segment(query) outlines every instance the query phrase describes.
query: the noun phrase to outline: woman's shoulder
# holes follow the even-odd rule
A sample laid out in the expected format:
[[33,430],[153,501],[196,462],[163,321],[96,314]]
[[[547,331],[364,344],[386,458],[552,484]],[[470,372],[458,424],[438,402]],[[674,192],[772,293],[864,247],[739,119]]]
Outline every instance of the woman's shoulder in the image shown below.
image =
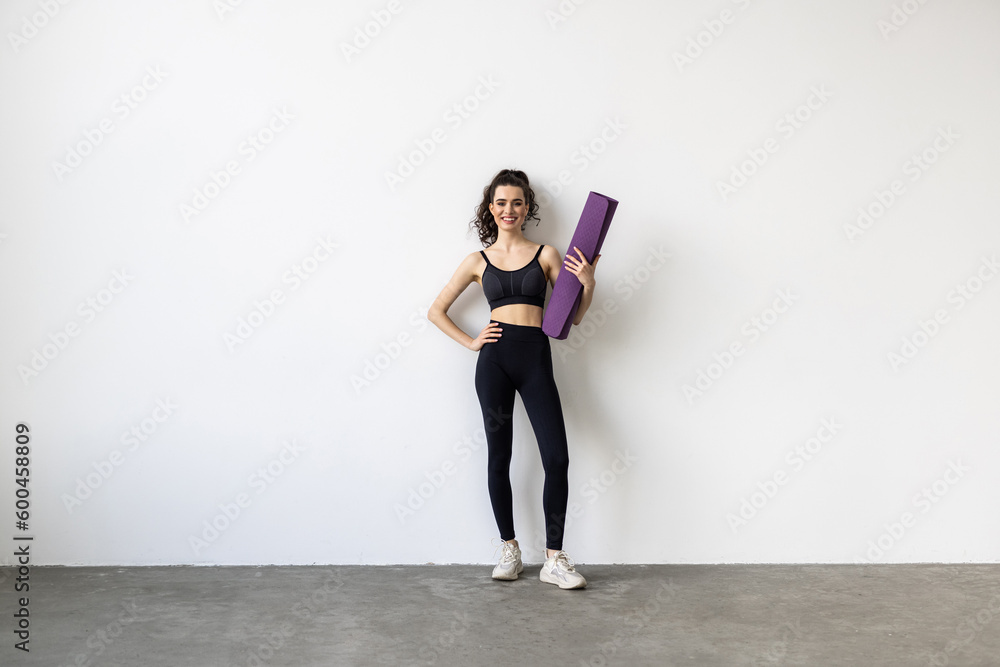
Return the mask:
[[542,260],[548,260],[561,263],[561,259],[558,250],[552,245],[543,244],[540,249],[539,258]]
[[483,252],[482,250],[474,250],[465,256],[462,263],[479,263],[484,261]]
[[467,254],[463,259],[460,266],[477,281],[479,277],[485,269],[487,262],[480,250],[476,250]]
[[538,255],[538,261],[546,275],[550,278],[554,280],[554,276],[553,269],[557,270],[562,267],[562,258],[557,250],[554,246],[543,244]]

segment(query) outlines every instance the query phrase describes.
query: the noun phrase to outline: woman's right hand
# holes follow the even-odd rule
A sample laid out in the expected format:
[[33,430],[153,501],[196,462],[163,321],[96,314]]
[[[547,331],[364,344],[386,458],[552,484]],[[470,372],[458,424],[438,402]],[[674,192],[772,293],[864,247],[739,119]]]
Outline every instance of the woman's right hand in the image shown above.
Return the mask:
[[469,349],[473,351],[480,351],[485,344],[496,342],[502,334],[499,332],[502,331],[498,323],[490,322],[470,344]]

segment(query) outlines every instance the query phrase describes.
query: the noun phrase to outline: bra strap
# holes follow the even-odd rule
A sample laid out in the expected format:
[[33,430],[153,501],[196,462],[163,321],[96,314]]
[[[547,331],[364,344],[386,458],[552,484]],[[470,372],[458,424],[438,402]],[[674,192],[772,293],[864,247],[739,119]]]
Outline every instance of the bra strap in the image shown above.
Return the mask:
[[479,251],[487,263],[487,265],[492,265],[488,258],[485,254],[485,251],[483,250]]

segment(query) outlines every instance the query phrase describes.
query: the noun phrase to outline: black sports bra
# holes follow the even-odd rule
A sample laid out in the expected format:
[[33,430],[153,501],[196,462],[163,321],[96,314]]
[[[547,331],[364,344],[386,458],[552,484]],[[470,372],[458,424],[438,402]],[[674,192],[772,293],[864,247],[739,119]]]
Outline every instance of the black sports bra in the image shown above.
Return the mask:
[[523,303],[543,307],[546,293],[547,281],[538,259],[544,244],[540,246],[533,259],[525,266],[515,271],[500,270],[490,262],[484,251],[480,251],[487,263],[482,278],[482,286],[491,310],[507,304]]

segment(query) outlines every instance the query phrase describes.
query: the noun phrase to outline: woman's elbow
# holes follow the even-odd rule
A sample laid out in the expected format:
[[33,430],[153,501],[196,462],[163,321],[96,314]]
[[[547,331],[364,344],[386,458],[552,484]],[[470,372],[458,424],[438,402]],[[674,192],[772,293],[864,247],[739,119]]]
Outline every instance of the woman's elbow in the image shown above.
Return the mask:
[[434,304],[429,308],[426,316],[429,321],[436,324],[445,316],[446,311],[438,304]]

